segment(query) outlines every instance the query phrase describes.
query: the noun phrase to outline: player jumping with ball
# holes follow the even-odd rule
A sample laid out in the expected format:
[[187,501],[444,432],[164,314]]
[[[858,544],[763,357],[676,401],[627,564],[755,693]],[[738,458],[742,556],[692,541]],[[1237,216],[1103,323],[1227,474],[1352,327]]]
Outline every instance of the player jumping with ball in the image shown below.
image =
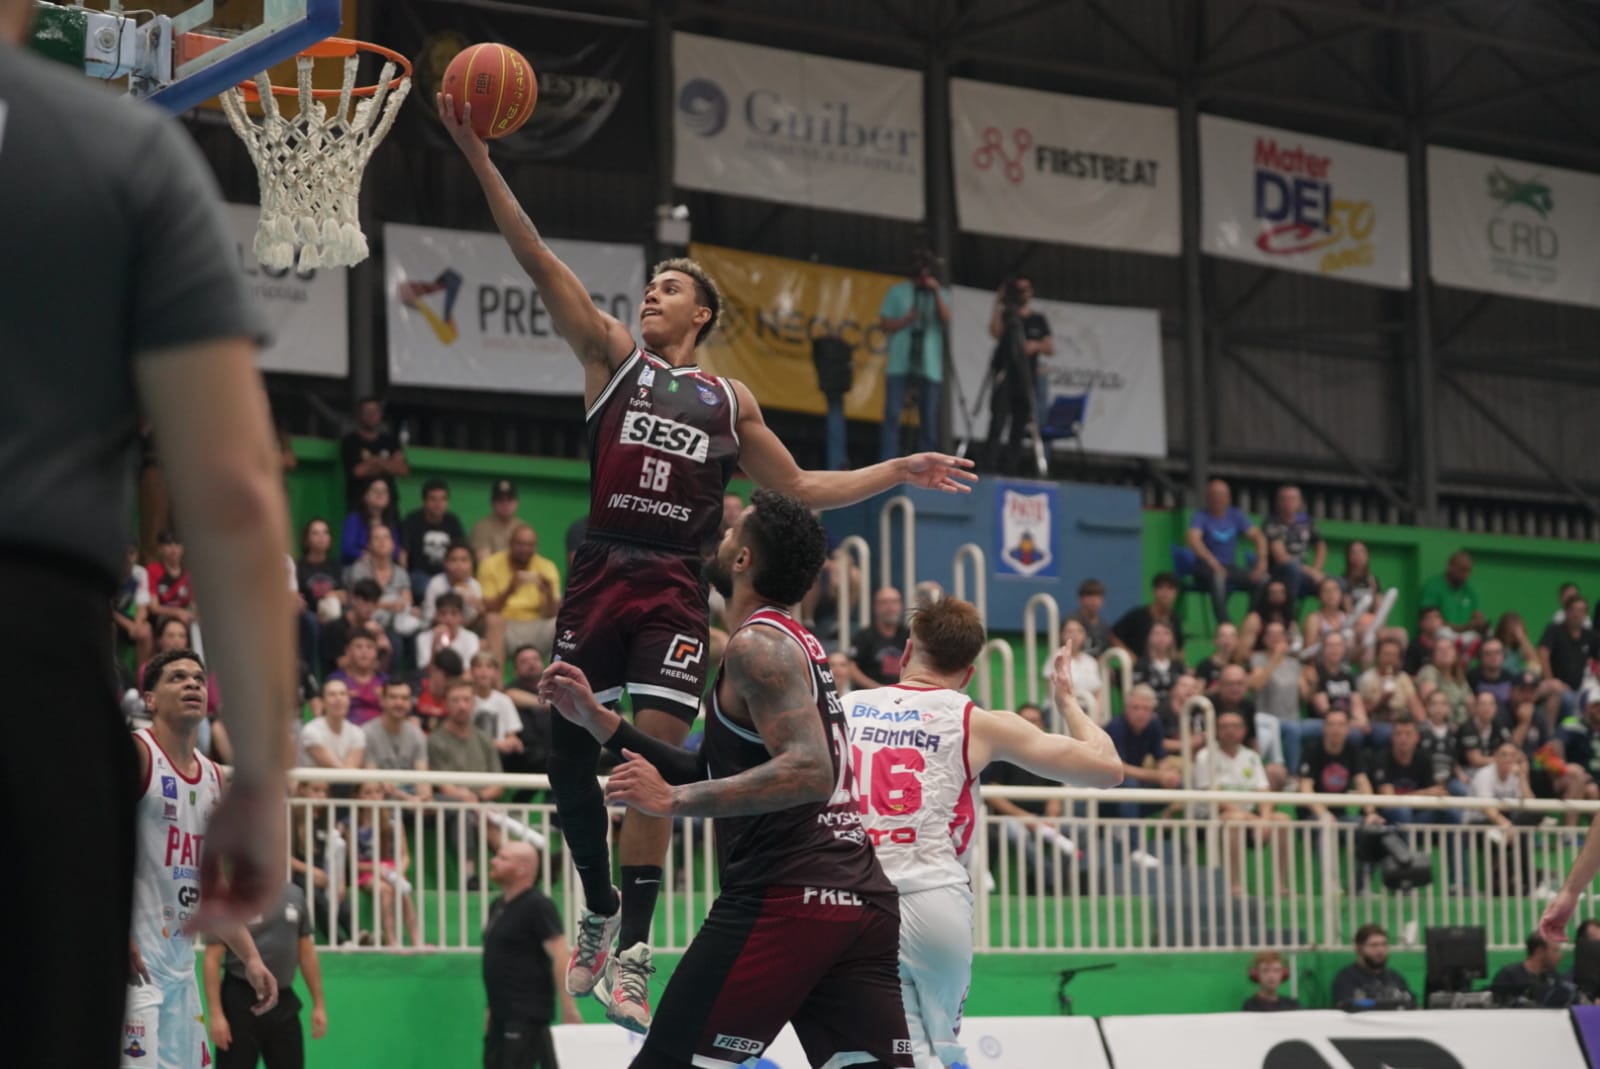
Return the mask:
[[[587,537],[574,560],[556,626],[555,653],[583,670],[601,701],[614,702],[628,689],[639,729],[671,745],[682,745],[698,712],[707,669],[708,609],[700,562],[718,537],[724,489],[736,468],[816,510],[849,505],[904,482],[952,493],[969,489],[971,461],[924,452],[855,471],[804,472],[769,428],[749,388],[736,381],[708,374],[694,365],[695,349],[715,327],[721,303],[714,281],[691,259],[673,259],[656,266],[643,292],[637,345],[627,327],[595,306],[582,282],[547,246],[471,127],[471,111],[442,94],[436,99],[441,120],[473,168],[501,233],[536,287],[557,329],[584,367],[587,430],[591,452],[591,500]],[[589,994],[615,964],[599,994],[612,1020],[641,1032],[649,1027],[650,924],[670,836],[670,823],[632,810],[626,814],[620,835],[621,891],[612,885],[605,807],[594,770],[599,746],[586,732],[559,718],[554,721],[548,770],[569,851],[579,872],[586,903],[566,978],[573,995]]]

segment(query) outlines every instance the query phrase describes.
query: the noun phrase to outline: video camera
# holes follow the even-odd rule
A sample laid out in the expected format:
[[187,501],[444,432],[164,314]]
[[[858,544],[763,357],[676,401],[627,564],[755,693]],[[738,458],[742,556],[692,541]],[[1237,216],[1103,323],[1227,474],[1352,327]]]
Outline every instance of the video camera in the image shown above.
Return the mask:
[[1026,301],[1027,297],[1022,285],[1022,279],[1013,276],[1005,279],[1001,288],[1001,298],[1003,307],[1009,312],[1014,312],[1020,309]]

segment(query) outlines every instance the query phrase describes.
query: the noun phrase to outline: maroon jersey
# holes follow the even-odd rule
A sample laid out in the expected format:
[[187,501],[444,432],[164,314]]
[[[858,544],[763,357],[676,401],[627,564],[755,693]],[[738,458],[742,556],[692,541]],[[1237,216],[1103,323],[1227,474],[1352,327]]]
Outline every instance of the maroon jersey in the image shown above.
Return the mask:
[[591,502],[587,531],[605,538],[700,554],[715,543],[720,533],[723,496],[739,457],[737,398],[730,382],[692,367],[674,368],[653,354],[637,348],[619,368],[586,414],[591,459]]
[[[715,819],[715,830],[722,891],[792,885],[850,891],[893,899],[897,892],[880,867],[865,835],[847,747],[846,721],[824,650],[813,636],[782,609],[765,608],[753,613],[740,629],[756,626],[771,627],[791,636],[806,653],[817,713],[828,740],[836,785],[827,802],[808,804],[761,815]],[[709,778],[725,778],[772,760],[758,733],[725,717],[717,697],[724,669],[720,669],[711,691],[711,715],[707,719],[701,750]]]

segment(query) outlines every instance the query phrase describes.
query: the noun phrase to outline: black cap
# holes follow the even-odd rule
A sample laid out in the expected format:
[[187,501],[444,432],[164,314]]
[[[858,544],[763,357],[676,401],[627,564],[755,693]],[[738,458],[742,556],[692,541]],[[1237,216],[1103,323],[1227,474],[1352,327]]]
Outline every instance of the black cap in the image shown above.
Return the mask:
[[1536,687],[1539,683],[1540,679],[1537,673],[1530,671],[1523,671],[1514,678],[1513,685],[1519,687]]
[[509,479],[500,479],[494,483],[491,493],[491,501],[497,501],[509,499],[516,499],[518,495],[514,485]]

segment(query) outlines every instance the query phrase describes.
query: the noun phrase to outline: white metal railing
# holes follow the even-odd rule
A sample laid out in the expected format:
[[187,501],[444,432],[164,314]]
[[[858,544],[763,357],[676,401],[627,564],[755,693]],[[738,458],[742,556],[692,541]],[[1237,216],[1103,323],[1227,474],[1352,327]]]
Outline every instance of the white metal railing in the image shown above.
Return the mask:
[[[991,639],[981,648],[976,664],[976,678],[979,701],[986,708],[1016,710],[1014,655],[1009,643],[1002,639]],[[1000,674],[1002,701],[1000,705],[995,705],[993,683],[993,660],[996,656],[1000,659]]]
[[[958,547],[952,558],[952,595],[956,598],[970,601],[977,609],[980,619],[987,624],[987,569],[985,552],[979,544],[969,542]],[[969,599],[967,591],[967,564],[971,567],[973,592]]]
[[1100,660],[1102,675],[1106,682],[1107,720],[1112,713],[1111,704],[1111,683],[1115,679],[1117,692],[1124,702],[1133,685],[1133,657],[1130,652],[1120,647],[1110,647],[1102,654]]
[[1022,633],[1024,669],[1028,697],[1031,702],[1038,703],[1040,696],[1040,683],[1043,665],[1039,661],[1037,646],[1037,611],[1042,608],[1045,614],[1046,642],[1046,662],[1053,657],[1060,644],[1061,623],[1059,605],[1053,596],[1045,592],[1040,592],[1029,598],[1023,609]]
[[881,510],[879,520],[880,552],[882,556],[882,586],[895,586],[893,575],[893,565],[892,518],[896,512],[902,515],[902,536],[901,557],[902,579],[900,587],[903,597],[908,600],[912,597],[915,584],[916,554],[915,505],[909,496],[899,495],[888,500]]
[[[1370,921],[1385,924],[1397,944],[1412,945],[1430,925],[1482,925],[1492,950],[1519,948],[1545,907],[1540,892],[1563,878],[1600,803],[1380,795],[1370,796],[1137,789],[984,788],[983,798],[1005,797],[1024,805],[1055,802],[1060,815],[1022,818],[984,811],[971,846],[978,948],[995,952],[1305,949],[1347,945],[1355,928]],[[295,799],[287,806],[292,854],[297,824],[314,871],[290,876],[305,887],[319,943],[354,950],[385,950],[388,943],[473,951],[496,889],[487,881],[491,834],[529,836],[544,856],[538,886],[558,902],[570,937],[576,930],[578,884],[553,823],[553,806],[404,800]],[[1335,809],[1467,814],[1493,808],[1516,820],[1581,813],[1582,822],[1501,829],[1487,823],[1394,825],[1407,847],[1433,858],[1432,884],[1394,893],[1356,855],[1357,824],[1301,819],[1249,826],[1216,815],[1222,803],[1285,808],[1319,803]],[[653,931],[654,945],[665,952],[684,949],[701,924],[717,887],[711,822],[676,820]],[[332,783],[418,783],[543,789],[546,777],[456,773],[404,773],[300,769],[291,778]],[[382,847],[362,843],[384,825],[405,831],[409,866],[388,879],[381,874]],[[1579,912],[1600,909],[1600,896],[1586,895]],[[315,850],[315,832],[323,832],[324,857]],[[470,860],[479,880],[473,887],[466,870]]]
[[[862,536],[852,535],[842,539],[834,554],[838,584],[837,594],[839,623],[838,638],[841,648],[847,648],[853,635],[859,630],[869,627],[872,619],[871,551],[869,543]],[[849,577],[851,563],[856,565],[859,578],[856,589],[852,590]],[[850,618],[852,594],[854,598],[856,618],[853,625]]]

